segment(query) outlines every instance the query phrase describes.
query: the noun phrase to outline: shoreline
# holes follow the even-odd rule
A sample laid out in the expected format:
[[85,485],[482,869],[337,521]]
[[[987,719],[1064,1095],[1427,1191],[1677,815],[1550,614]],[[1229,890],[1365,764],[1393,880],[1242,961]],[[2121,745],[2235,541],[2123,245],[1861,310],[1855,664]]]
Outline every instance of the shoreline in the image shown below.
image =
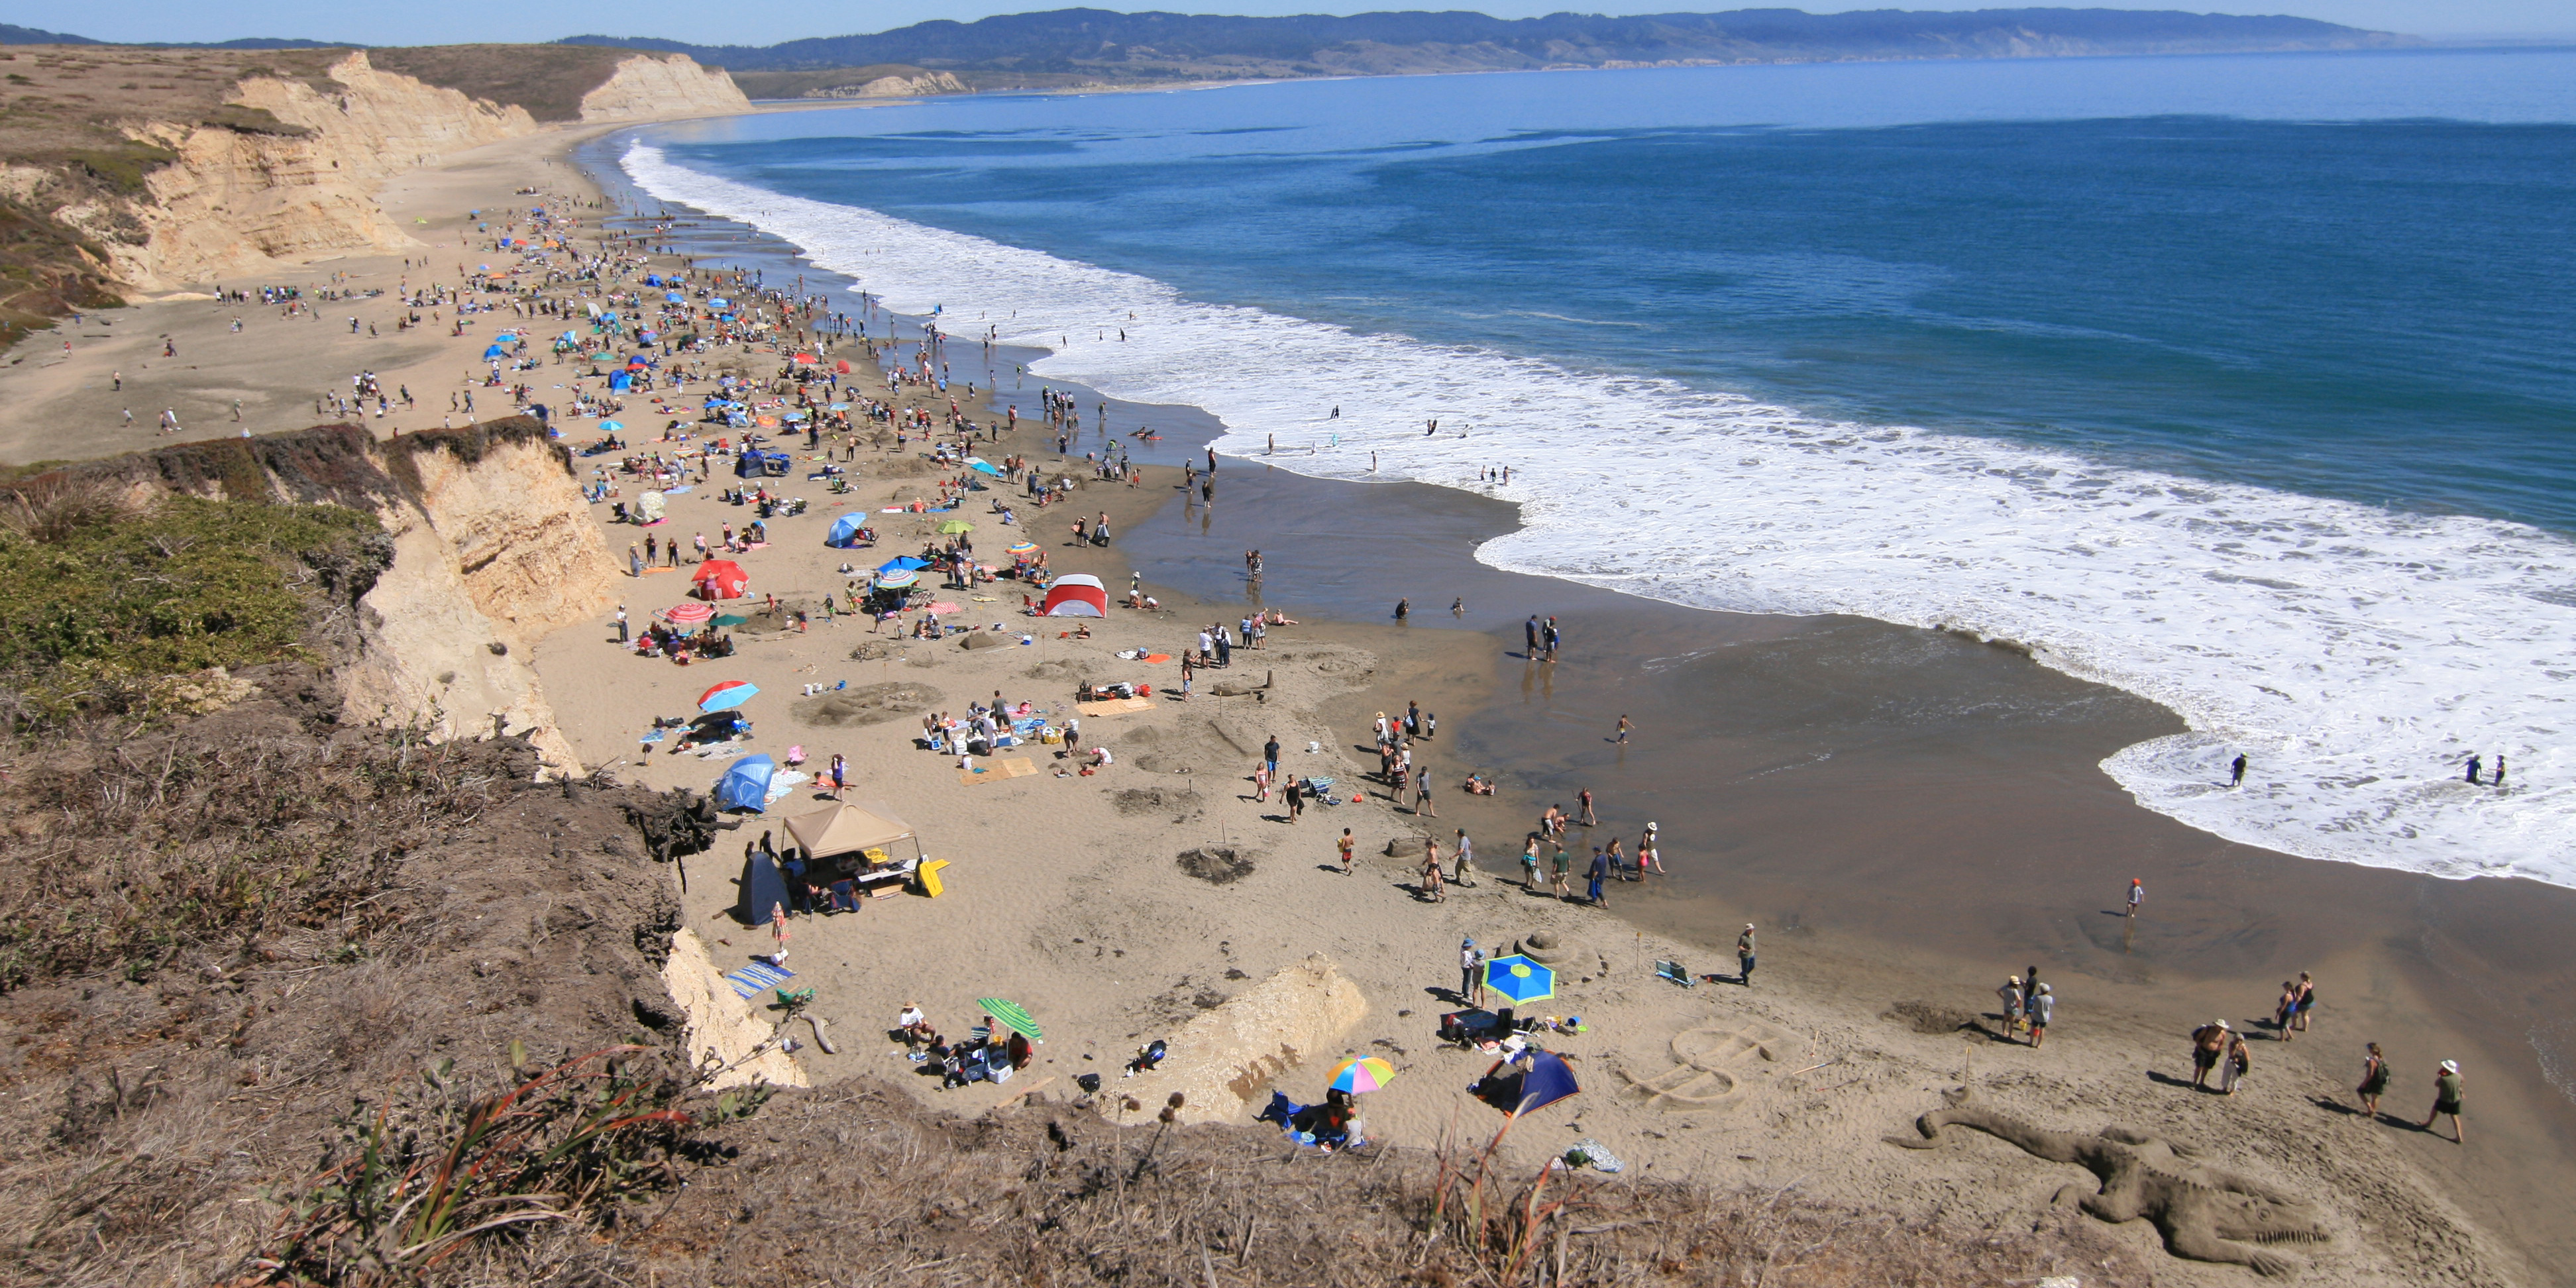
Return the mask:
[[[954,995],[921,998],[954,1018],[980,988],[1009,987],[1077,1022],[1057,1054],[1070,1063],[1074,1047],[1087,1041],[1104,1061],[1186,1018],[1203,992],[1233,990],[1219,967],[1260,980],[1311,947],[1332,952],[1371,995],[1370,1012],[1351,1042],[1395,1049],[1408,1080],[1371,1102],[1370,1113],[1388,1139],[1425,1145],[1456,1112],[1454,1085],[1482,1062],[1427,1048],[1427,1014],[1437,1006],[1417,986],[1440,981],[1462,927],[1486,943],[1499,931],[1507,940],[1543,923],[1582,937],[1601,960],[1600,979],[1569,984],[1566,1006],[1600,1018],[1598,1035],[1569,1045],[1589,1059],[1580,1128],[1648,1169],[1681,1170],[1698,1182],[1783,1184],[1806,1171],[1819,1191],[1858,1204],[1921,1211],[1926,1183],[1975,1219],[2001,1224],[2025,1219],[2038,1174],[2003,1150],[1897,1161],[1858,1151],[1880,1149],[1871,1141],[1936,1103],[1937,1091],[1967,1068],[1970,1082],[2007,1089],[2054,1123],[2140,1122],[2212,1145],[2230,1161],[2309,1189],[2323,1203],[2371,1203],[2375,1214],[2396,1205],[2418,1231],[2456,1224],[2410,1254],[2376,1221],[2337,1227],[2345,1246],[2320,1263],[2312,1281],[2367,1283],[2401,1268],[2424,1282],[2543,1282],[2563,1274],[2568,1237],[2555,1233],[2549,1193],[2564,1192],[2565,1173],[2549,1142],[2565,1138],[2567,1115],[2497,1104],[2497,1081],[2480,1086],[2478,1155],[2394,1132],[2306,1122],[2316,1107],[2288,1092],[2334,1097],[2358,1040],[2343,1017],[2355,1010],[2391,1016],[2432,1007],[2416,990],[2415,968],[2439,958],[2398,951],[2403,926],[2380,925],[2360,953],[2377,963],[2352,971],[2367,987],[2326,974],[2337,1009],[2326,1014],[2322,1041],[2263,1054],[2258,1096],[2224,1102],[2136,1084],[2139,1068],[2170,1069],[2179,1043],[2172,1016],[2245,1012],[2268,982],[2234,977],[2223,984],[2118,980],[2048,959],[2049,979],[2085,978],[2081,1003],[2071,994],[2048,1050],[2036,1053],[1994,1041],[1991,1033],[1924,1032],[1885,1009],[1898,1002],[1926,1002],[1972,1017],[1990,1004],[1953,954],[1881,939],[1841,917],[1819,916],[1805,933],[1784,933],[1757,892],[1717,892],[1710,907],[1746,908],[1771,934],[1760,991],[1708,985],[1685,992],[1644,975],[1648,959],[1659,952],[1686,955],[1695,969],[1724,969],[1706,958],[1713,944],[1653,933],[1624,919],[1664,905],[1613,889],[1623,921],[1526,898],[1492,871],[1518,825],[1549,780],[1545,766],[1516,771],[1505,796],[1467,806],[1450,788],[1463,763],[1445,761],[1454,738],[1473,743],[1501,715],[1514,682],[1510,638],[1461,650],[1467,637],[1402,630],[1364,619],[1356,607],[1382,591],[1360,584],[1315,598],[1351,619],[1275,631],[1274,651],[1319,668],[1330,662],[1359,668],[1373,683],[1354,688],[1350,671],[1319,671],[1282,692],[1286,717],[1338,735],[1343,758],[1356,761],[1352,724],[1399,695],[1436,695],[1444,730],[1431,749],[1441,775],[1440,813],[1473,820],[1488,874],[1477,890],[1455,892],[1448,905],[1431,909],[1403,891],[1402,873],[1389,858],[1362,860],[1371,880],[1357,881],[1317,873],[1327,833],[1313,812],[1295,836],[1283,836],[1255,803],[1231,799],[1232,773],[1201,753],[1237,763],[1246,751],[1226,731],[1245,732],[1213,706],[1176,704],[1134,727],[1160,729],[1175,745],[1171,761],[1196,773],[1151,772],[1141,763],[1157,740],[1120,736],[1121,763],[1099,791],[1047,794],[1062,782],[1045,774],[1005,783],[958,785],[931,754],[887,748],[903,727],[901,721],[857,731],[880,749],[852,757],[897,794],[913,823],[940,829],[933,850],[961,856],[945,900],[893,900],[857,920],[797,924],[796,950],[821,958],[836,949],[860,954],[817,971],[839,1019],[859,1033],[931,980]],[[1221,570],[1244,538],[1284,529],[1267,595],[1281,603],[1305,602],[1278,592],[1288,572],[1324,514],[1372,513],[1370,486],[1304,479],[1267,497],[1256,459],[1226,458],[1217,514],[1200,517],[1170,503],[1168,469],[1153,469],[1149,487],[1114,489],[1116,510],[1145,517],[1121,522],[1119,547],[1075,553],[1108,583],[1135,556],[1187,538],[1194,523],[1206,554],[1196,562]],[[555,707],[589,763],[611,762],[599,749],[630,741],[635,712],[673,701],[732,671],[659,669],[604,649],[596,627],[574,625],[541,642],[536,659]],[[1720,1109],[1674,1115],[1625,1103],[1618,1072],[1671,1068],[1670,1041],[1714,1024],[1747,1033],[1762,1025],[1847,1062],[1830,1075],[1803,1079],[1756,1066],[1747,1081],[1759,1089]],[[1166,594],[1168,614],[1149,623],[1114,609],[1095,649],[1083,654],[1032,646],[1043,659],[1100,664],[1114,643],[1169,646],[1191,616],[1214,615],[1222,580],[1177,554],[1133,566],[1155,571],[1155,584],[1201,595]],[[758,749],[776,754],[794,735],[819,748],[832,739],[783,715],[798,668],[827,666],[865,630],[848,623],[801,639],[745,645],[745,674],[756,663],[769,695]],[[1212,823],[1221,844],[1252,836],[1274,853],[1238,884],[1205,888],[1172,874],[1167,855],[1180,844],[1199,844]],[[828,566],[842,558],[811,541],[831,512],[828,506],[777,524],[783,533],[755,573],[829,582]],[[996,672],[973,653],[939,654],[936,665],[917,671],[960,706],[990,678],[1013,686],[1014,697],[1033,690],[1017,648],[998,651],[1011,662]],[[728,867],[721,846],[694,868],[687,923],[716,943],[727,935],[712,918]],[[1641,665],[1666,654],[1635,646],[1592,648],[1595,624],[1577,628],[1578,651],[1550,673],[1574,702],[1591,657]],[[2117,1238],[2149,1250],[2170,1283],[2242,1283],[2240,1271],[2163,1258],[2150,1232],[2134,1224],[2114,1229]],[[1202,801],[1179,809],[1187,824],[1165,823],[1160,813],[1126,813],[1116,791],[1191,787]],[[893,1073],[875,1040],[848,1040],[849,1052],[833,1060],[806,1054],[818,1074]],[[1416,825],[1373,800],[1367,805],[1337,807],[1379,837],[1402,835]],[[982,936],[999,940],[969,981],[941,965],[948,951]],[[1830,798],[1787,801],[1773,830],[1835,816]],[[1737,646],[1795,633],[1804,619],[1745,619]],[[2232,871],[2276,858],[2287,867],[2316,862],[2236,852],[2195,856],[2208,869]],[[2473,1232],[2480,1227],[2511,1241],[2534,1262],[2521,1276],[2502,1268],[2514,1261]],[[1718,616],[1661,604],[1637,613],[1695,622],[1694,634]],[[994,1098],[989,1087],[931,1100],[969,1112]],[[2426,1083],[2403,1055],[2399,1097],[2390,1108],[2412,1114],[2401,1101]],[[1608,615],[1611,593],[1549,585],[1551,603],[1599,595]],[[1456,515],[1460,541],[1494,520],[1488,511]],[[705,786],[701,766],[683,766],[664,785]],[[2237,924],[2217,933],[2261,947],[2261,927]],[[883,682],[856,672],[893,673],[891,663],[870,662],[837,678]],[[1056,554],[1052,510],[1030,527]],[[1204,943],[1169,931],[1184,926],[1230,947],[1212,956]],[[1482,570],[1470,560],[1436,575],[1514,577]],[[1154,453],[1167,462],[1194,445],[1168,438]],[[2563,965],[2544,961],[2530,982],[2546,988]],[[722,512],[682,503],[678,514],[701,522]],[[1086,940],[1093,949],[1117,945],[1118,959],[1073,951]],[[549,150],[568,155],[587,139],[557,138]],[[2266,905],[2259,875],[2250,881],[2250,907]],[[1844,1067],[1869,1071],[1853,1083],[1833,1081]],[[482,174],[459,181],[499,187],[501,174]],[[1156,409],[1157,418],[1189,421],[1187,409]],[[1794,890],[1803,874],[1791,870],[1777,882]],[[1091,507],[1094,487],[1077,492],[1077,507]],[[2305,1058],[2322,1049],[2334,1052],[2323,1066]],[[2276,936],[2264,960],[2289,950]],[[2331,1152],[2316,1143],[2331,1131],[2338,1144]],[[1640,629],[1649,636],[1666,623],[1650,619]],[[811,494],[814,486],[789,483],[786,490]],[[2520,1147],[2497,1169],[2497,1152]],[[1547,1142],[1556,1143],[1561,1129],[1551,1120]],[[2001,954],[2015,963],[2025,955],[2016,947]],[[652,604],[630,602],[640,619]],[[2175,902],[2159,895],[2157,914]],[[1066,687],[1058,676],[1037,686]]]

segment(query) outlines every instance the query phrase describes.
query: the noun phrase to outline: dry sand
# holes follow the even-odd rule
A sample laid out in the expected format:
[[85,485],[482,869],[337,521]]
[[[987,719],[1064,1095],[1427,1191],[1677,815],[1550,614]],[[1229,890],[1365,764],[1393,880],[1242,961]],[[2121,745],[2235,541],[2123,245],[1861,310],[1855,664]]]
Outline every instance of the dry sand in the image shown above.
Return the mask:
[[[1556,1000],[1528,1009],[1585,1016],[1591,1032],[1549,1042],[1573,1058],[1586,1092],[1520,1124],[1503,1147],[1525,1164],[1593,1136],[1643,1177],[1778,1188],[1999,1228],[2027,1225],[2059,1186],[2084,1176],[1981,1136],[1935,1154],[1880,1143],[1959,1084],[2045,1127],[2127,1125],[2203,1146],[2211,1160],[2314,1199],[2332,1243],[2296,1249],[2324,1284],[2554,1282],[2569,1271],[2525,1259],[2554,1201],[2464,1215],[2419,1157],[2448,1143],[2316,1111],[2309,1098],[2341,1095],[2345,1077],[2265,1058],[2248,1094],[2220,1100],[2142,1081],[2144,1070],[2175,1068],[2181,1039],[2160,1021],[2069,1006],[2044,1051],[1997,1040],[1981,994],[1892,946],[1838,964],[1775,934],[1756,987],[1669,985],[1649,973],[1657,957],[1732,972],[1712,947],[1644,931],[1610,914],[1533,896],[1490,874],[1436,906],[1417,897],[1411,864],[1380,854],[1389,840],[1468,825],[1488,868],[1510,864],[1527,801],[1472,802],[1456,792],[1457,765],[1439,764],[1442,819],[1418,821],[1381,798],[1311,810],[1299,824],[1251,797],[1247,776],[1263,737],[1277,735],[1289,770],[1360,782],[1351,720],[1410,690],[1442,691],[1443,745],[1468,729],[1495,671],[1492,639],[1323,624],[1283,629],[1204,682],[1266,680],[1259,696],[1202,697],[1085,723],[1085,741],[1113,747],[1120,763],[1093,777],[1057,777],[1044,749],[1034,776],[961,784],[952,760],[912,747],[910,717],[857,726],[806,725],[795,715],[805,683],[926,686],[949,711],[997,691],[1061,711],[1080,677],[1176,683],[1175,669],[1116,660],[1119,649],[1177,649],[1199,623],[1234,613],[1167,594],[1161,614],[1116,609],[1081,642],[1017,615],[1009,582],[988,603],[965,598],[965,622],[1039,629],[1036,644],[979,650],[919,641],[866,661],[850,655],[876,637],[858,620],[744,643],[737,657],[682,668],[621,653],[606,621],[561,630],[535,649],[554,709],[585,762],[651,786],[707,789],[720,765],[639,747],[653,716],[686,714],[717,679],[755,680],[756,751],[850,757],[857,799],[882,801],[911,821],[946,869],[946,895],[872,900],[861,914],[794,922],[791,964],[833,1022],[837,1056],[808,1047],[794,1057],[816,1085],[861,1072],[891,1078],[960,1113],[1102,1072],[1111,1117],[1130,1094],[1150,1113],[1191,1052],[1158,1073],[1121,1081],[1117,1066],[1146,1040],[1177,1036],[1205,1010],[1324,954],[1366,1006],[1333,1049],[1303,1051],[1274,1084],[1297,1100],[1316,1097],[1328,1064],[1346,1054],[1384,1055],[1400,1077],[1363,1103],[1371,1136],[1405,1147],[1488,1138],[1501,1119],[1463,1093],[1487,1060],[1432,1041],[1462,936],[1493,949],[1543,930],[1568,944]],[[178,406],[192,437],[234,434],[228,399],[241,397],[251,429],[302,427],[315,394],[363,368],[410,385],[425,411],[371,425],[433,426],[484,341],[430,332],[349,338],[344,317],[390,318],[389,302],[320,308],[321,323],[183,301],[124,311],[60,364],[26,346],[0,381],[13,412],[0,427],[0,455],[16,460],[95,455],[148,445],[160,406]],[[919,1002],[951,1034],[972,1023],[978,996],[1016,999],[1045,1023],[1050,1039],[1021,1081],[940,1093],[881,1034],[903,1002]],[[387,201],[452,275],[460,207],[518,204],[513,188],[566,186],[560,133],[500,146],[397,183]],[[780,488],[815,503],[805,516],[772,521],[773,545],[742,557],[756,590],[803,597],[841,587],[844,554],[819,542],[841,500],[798,478]],[[757,819],[687,866],[686,920],[724,969],[769,948],[768,933],[729,920],[740,838],[777,825]],[[1156,468],[1145,487],[1086,486],[1074,510],[1111,509],[1125,532],[1169,497],[1173,472]],[[1026,511],[1059,565],[1124,586],[1125,555],[1060,547],[1056,512]],[[674,500],[665,533],[705,531],[749,513],[714,501],[712,485]],[[912,494],[911,467],[863,449],[859,502]],[[1212,844],[1247,853],[1251,870],[1221,885],[1184,873],[1180,852]],[[625,603],[636,620],[683,598],[685,572],[630,581]],[[402,273],[397,257],[313,266],[288,282],[335,270],[388,286]],[[2244,1269],[2164,1259],[2167,1282],[2247,1283]],[[925,520],[884,515],[875,563],[918,542]],[[1347,825],[1364,855],[1354,876],[1334,871],[1332,839]],[[2415,1072],[2395,1110],[2412,1114],[2426,1081]],[[2156,1234],[2135,1222],[2116,1236],[2148,1251]],[[155,358],[163,331],[180,344],[175,364]],[[1009,532],[976,515],[988,551]],[[109,370],[130,378],[126,396],[105,390]],[[1890,993],[1935,1002],[1896,1013]]]

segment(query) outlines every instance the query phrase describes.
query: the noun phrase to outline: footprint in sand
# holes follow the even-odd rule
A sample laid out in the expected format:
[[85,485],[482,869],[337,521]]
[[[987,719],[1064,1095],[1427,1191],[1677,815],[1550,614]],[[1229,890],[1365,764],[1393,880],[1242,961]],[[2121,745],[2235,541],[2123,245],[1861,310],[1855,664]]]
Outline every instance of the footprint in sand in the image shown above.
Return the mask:
[[1733,1109],[1748,1099],[1761,1082],[1779,1073],[1794,1044],[1804,1039],[1759,1020],[1743,1020],[1723,1025],[1688,1029],[1676,1035],[1669,1044],[1675,1067],[1646,1078],[1628,1074],[1632,1087],[1645,1095],[1650,1106],[1671,1112],[1698,1112]]

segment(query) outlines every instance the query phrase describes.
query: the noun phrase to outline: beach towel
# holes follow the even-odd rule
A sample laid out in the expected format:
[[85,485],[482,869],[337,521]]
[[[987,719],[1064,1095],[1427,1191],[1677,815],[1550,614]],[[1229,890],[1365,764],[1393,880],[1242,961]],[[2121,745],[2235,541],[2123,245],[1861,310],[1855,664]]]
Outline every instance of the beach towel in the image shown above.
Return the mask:
[[1076,704],[1079,714],[1086,717],[1111,716],[1152,709],[1156,704],[1149,698],[1126,698],[1094,702],[1080,702]]
[[748,999],[768,989],[774,988],[795,975],[793,971],[763,962],[755,962],[726,974],[725,978],[732,984],[738,996]]
[[971,770],[959,770],[958,776],[961,783],[966,785],[1034,775],[1039,771],[1029,757],[993,759]]

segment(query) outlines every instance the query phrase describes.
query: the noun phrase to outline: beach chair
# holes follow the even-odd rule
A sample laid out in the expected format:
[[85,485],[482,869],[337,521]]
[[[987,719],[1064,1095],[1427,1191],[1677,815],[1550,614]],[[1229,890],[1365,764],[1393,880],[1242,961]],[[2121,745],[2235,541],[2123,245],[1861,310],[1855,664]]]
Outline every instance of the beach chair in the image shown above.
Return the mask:
[[1654,972],[1657,976],[1687,988],[1695,987],[1696,981],[1682,964],[1672,961],[1659,960],[1654,963]]

